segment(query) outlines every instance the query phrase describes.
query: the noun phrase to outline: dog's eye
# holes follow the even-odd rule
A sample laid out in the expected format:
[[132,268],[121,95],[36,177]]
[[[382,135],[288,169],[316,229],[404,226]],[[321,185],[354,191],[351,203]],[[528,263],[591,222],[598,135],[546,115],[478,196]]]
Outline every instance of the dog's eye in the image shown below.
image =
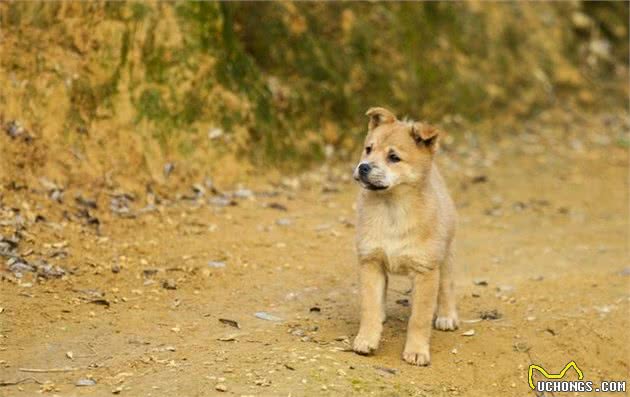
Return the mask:
[[369,155],[371,153],[372,149],[372,148],[373,147],[369,146],[365,148],[366,154]]
[[388,156],[388,158],[389,162],[396,163],[401,161],[400,157],[395,153],[390,153]]

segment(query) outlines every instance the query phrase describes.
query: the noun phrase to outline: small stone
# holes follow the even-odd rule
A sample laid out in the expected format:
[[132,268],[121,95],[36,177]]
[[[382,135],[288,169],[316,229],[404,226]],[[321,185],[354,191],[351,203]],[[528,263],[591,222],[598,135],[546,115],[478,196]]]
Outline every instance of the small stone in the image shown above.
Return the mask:
[[266,312],[257,312],[253,315],[258,318],[269,321],[281,321],[282,319],[276,316],[270,314]]
[[222,261],[209,261],[207,265],[212,268],[222,268],[226,267],[226,263]]
[[208,200],[208,204],[218,207],[236,206],[237,205],[236,201],[233,200],[225,197],[213,197]]
[[281,218],[276,221],[276,223],[277,225],[282,226],[288,226],[292,224],[292,220],[288,218]]
[[226,385],[220,383],[215,386],[215,388],[216,390],[222,392],[226,392],[228,389]]
[[514,288],[513,286],[509,285],[502,285],[497,287],[497,291],[503,293],[508,293],[513,292]]
[[466,331],[461,334],[463,336],[474,336],[475,334],[475,330],[473,329],[471,329]]
[[618,272],[617,274],[621,276],[630,276],[630,267],[625,267],[625,268]]
[[251,190],[247,189],[238,189],[233,193],[234,197],[244,199],[252,197],[254,194]]
[[163,172],[165,177],[167,177],[174,171],[175,167],[176,166],[172,163],[166,163],[163,168]]
[[481,311],[479,315],[482,320],[496,320],[501,318],[503,316],[495,309],[491,310]]
[[121,269],[120,265],[116,264],[113,264],[111,267],[111,269],[112,273],[116,273],[115,274],[120,272],[121,270]]
[[174,290],[177,288],[175,280],[171,279],[168,279],[163,281],[162,286],[165,289]]
[[84,379],[79,379],[76,383],[75,385],[78,386],[91,386],[96,385],[96,381],[92,379],[86,378]]

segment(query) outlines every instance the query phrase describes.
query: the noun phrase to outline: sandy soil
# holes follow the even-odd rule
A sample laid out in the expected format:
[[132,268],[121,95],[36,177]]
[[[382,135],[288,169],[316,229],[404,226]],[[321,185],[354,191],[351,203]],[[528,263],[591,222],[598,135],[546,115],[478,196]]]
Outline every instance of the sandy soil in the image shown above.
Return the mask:
[[[65,186],[62,204],[50,199],[52,187],[4,185],[0,189],[0,235],[8,238],[20,230],[16,251],[27,262],[40,257],[67,270],[65,277],[45,279],[25,271],[19,279],[3,262],[0,289],[0,396],[61,395],[183,396],[234,395],[522,396],[536,394],[528,387],[527,370],[532,362],[556,373],[574,359],[589,381],[628,380],[629,308],[627,150],[615,142],[618,132],[604,127],[611,116],[598,116],[593,130],[561,128],[551,122],[510,136],[479,139],[466,134],[447,145],[439,160],[460,212],[457,259],[459,311],[464,322],[458,332],[433,332],[431,366],[423,368],[406,365],[401,357],[409,308],[404,305],[409,285],[405,278],[393,279],[388,298],[388,319],[380,349],[371,357],[358,356],[348,349],[358,326],[358,303],[353,243],[354,199],[358,188],[349,180],[349,167],[317,169],[294,179],[252,176],[242,179],[244,188],[233,198],[237,205],[221,207],[210,191],[188,198],[175,195],[141,211],[153,199],[138,198],[130,204],[132,218],[118,215],[109,210],[114,193],[92,184]],[[76,194],[95,199],[96,210],[74,200]],[[499,319],[480,320],[480,313],[497,311]],[[101,222],[97,229],[82,212],[86,209]],[[27,372],[23,369],[65,369],[61,372]],[[76,382],[92,379],[96,384],[77,387]],[[257,318],[256,312],[266,312],[272,319]],[[19,144],[2,136],[4,145]],[[615,124],[627,129],[627,119]],[[189,192],[180,185],[172,191]]]

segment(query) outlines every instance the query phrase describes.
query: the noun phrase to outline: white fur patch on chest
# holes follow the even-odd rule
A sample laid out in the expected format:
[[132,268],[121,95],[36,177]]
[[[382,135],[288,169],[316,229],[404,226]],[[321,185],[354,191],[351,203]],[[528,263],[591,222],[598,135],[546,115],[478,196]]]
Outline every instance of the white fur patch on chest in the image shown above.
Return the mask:
[[361,227],[358,231],[357,242],[359,257],[367,257],[379,252],[388,271],[392,273],[399,273],[403,274],[409,271],[409,258],[418,256],[418,247],[415,243],[414,226],[418,222],[405,207],[383,203],[367,214],[360,220]]

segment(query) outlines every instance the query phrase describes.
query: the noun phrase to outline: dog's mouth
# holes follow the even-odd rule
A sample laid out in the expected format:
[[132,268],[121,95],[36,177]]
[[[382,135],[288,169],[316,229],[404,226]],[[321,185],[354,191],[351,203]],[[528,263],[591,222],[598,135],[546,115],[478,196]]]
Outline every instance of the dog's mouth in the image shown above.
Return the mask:
[[365,189],[374,191],[383,190],[387,189],[390,186],[384,185],[382,185],[374,183],[366,179],[367,178],[357,177],[359,178],[355,178],[360,184]]
[[373,191],[384,190],[388,188],[388,186],[377,185],[369,183],[362,183],[362,186],[367,189]]

